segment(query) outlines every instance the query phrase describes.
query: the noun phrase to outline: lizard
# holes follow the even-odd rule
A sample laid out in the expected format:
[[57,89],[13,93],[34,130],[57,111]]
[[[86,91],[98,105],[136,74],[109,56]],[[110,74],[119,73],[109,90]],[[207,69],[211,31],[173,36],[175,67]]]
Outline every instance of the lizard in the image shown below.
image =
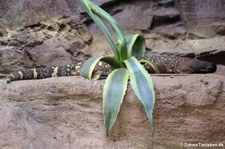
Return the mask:
[[[153,55],[145,56],[141,56],[137,57],[139,61],[140,60],[146,60],[151,62],[155,65],[158,70],[158,73],[165,74],[182,74],[203,73],[213,73],[216,71],[217,67],[216,65],[210,62],[198,60],[199,59],[178,56],[172,55],[162,54],[164,55],[159,55],[151,54]],[[38,79],[42,79],[51,77],[70,76],[79,76],[81,68],[84,62],[82,61],[75,61],[73,64],[69,65],[50,67],[44,67],[29,69],[24,69],[10,74],[7,78],[6,82],[9,83],[13,81],[19,80]],[[97,66],[94,70],[94,75],[96,75],[95,79],[105,79],[107,76],[112,70],[112,69],[109,64],[100,61],[97,65]],[[151,74],[151,73],[155,73],[155,71],[151,66],[144,62],[142,62],[142,64],[147,71]]]

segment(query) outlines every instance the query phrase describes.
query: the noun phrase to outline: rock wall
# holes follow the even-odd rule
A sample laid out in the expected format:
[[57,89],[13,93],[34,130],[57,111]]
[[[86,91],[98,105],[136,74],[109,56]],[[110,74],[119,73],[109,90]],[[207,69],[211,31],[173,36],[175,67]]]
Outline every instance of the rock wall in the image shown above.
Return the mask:
[[[84,54],[111,54],[109,46],[100,32],[90,19],[84,15],[79,6],[78,1],[63,1],[59,0],[55,1],[33,1],[25,0],[18,2],[11,0],[9,1],[0,1],[0,20],[0,75],[3,76],[13,70],[17,70],[24,67],[32,67],[46,65],[61,65],[71,63],[75,60],[77,55],[81,50]],[[224,1],[218,0],[212,5],[210,1],[204,2],[204,7],[202,1],[177,1],[173,0],[135,1],[114,1],[110,0],[106,1],[100,0],[96,0],[95,2],[110,13],[122,26],[126,33],[144,33],[147,38],[148,48],[154,51],[164,51],[159,43],[166,40],[167,46],[166,52],[174,53],[178,52],[187,55],[196,54],[196,56],[201,55],[199,59],[208,60],[213,62],[218,59],[218,54],[223,58],[224,48],[223,42],[219,42],[225,38],[213,40],[212,44],[202,52],[201,48],[192,47],[193,43],[188,44],[184,47],[178,48],[173,45],[179,45],[182,39],[186,37],[187,33],[199,38],[201,30],[195,28],[204,28],[204,30],[211,32],[214,28],[214,36],[216,32],[222,36],[224,31],[223,24],[224,15],[223,8]],[[218,64],[224,64],[225,62],[220,57]],[[213,9],[212,13],[206,13],[208,9]],[[211,54],[215,49],[217,54]],[[214,8],[219,5],[219,8]],[[188,53],[185,52],[188,48]],[[214,25],[209,25],[213,23]]]
[[[102,34],[96,26],[83,12],[78,4],[78,0],[74,1],[70,0],[65,1],[59,0],[54,1],[50,0],[45,1],[41,0],[37,1],[23,0],[18,2],[13,0],[7,1],[0,1],[0,77],[4,77],[10,72],[26,67],[29,68],[43,66],[71,64],[76,59],[85,59],[86,55],[96,55],[111,54],[110,48]],[[119,23],[127,34],[141,33],[145,35],[147,42],[147,46],[151,51],[161,53],[168,52],[173,54],[178,53],[184,56],[190,56],[224,65],[225,63],[224,58],[224,36],[224,21],[223,9],[224,3],[222,0],[216,0],[215,2],[199,0],[190,1],[174,0],[144,0],[140,1],[132,0],[133,1],[93,0],[99,5],[113,16]],[[206,39],[202,39],[211,36],[211,32],[217,38]],[[188,37],[195,40],[185,39]],[[214,11],[207,11],[210,9]]]
[[196,36],[202,38],[206,38],[215,36],[216,34],[225,35],[225,23],[224,25],[225,19],[225,15],[224,17],[225,11],[225,1],[219,0],[213,0],[215,1],[207,0],[179,0],[181,15],[186,25],[190,38],[195,38]]
[[[217,34],[224,35],[225,29],[224,22],[225,18],[224,13],[225,2],[222,0],[217,0],[213,1],[209,0],[163,0],[147,0],[139,1],[135,0],[129,1],[124,0],[120,1],[106,0],[92,0],[112,14],[125,29],[134,30],[141,30],[147,32],[156,32],[171,38],[183,37],[187,32],[190,38],[205,38],[214,36]],[[37,1],[23,0],[21,1],[9,0],[0,2],[0,24],[5,27],[16,28],[20,26],[27,26],[39,23],[41,21],[47,20],[50,18],[59,18],[63,16],[80,16],[80,9],[78,0],[74,1],[70,0],[62,1],[64,0],[41,0]]]
[[7,148],[38,148],[47,149],[52,148],[56,149],[83,148],[113,148],[174,149],[192,148],[185,146],[189,143],[194,144],[203,143],[221,144],[225,145],[225,114],[224,112],[225,100],[224,76],[216,75],[190,75],[188,76],[161,77],[153,76],[153,80],[155,85],[156,99],[154,114],[154,131],[152,134],[149,128],[149,123],[145,113],[143,107],[129,87],[116,124],[109,136],[106,136],[103,120],[102,109],[102,89],[104,81],[91,81],[78,77],[66,77],[37,80],[20,81],[9,84],[0,81],[0,147]]
[[0,72],[3,76],[13,70],[17,70],[25,67],[30,68],[44,66],[58,66],[63,65],[70,64],[76,59],[82,60],[86,59],[85,49],[87,49],[87,47],[92,41],[92,35],[88,31],[81,21],[74,18],[62,18],[58,19],[53,19],[35,24],[33,25],[24,27],[17,30],[5,30],[4,34],[0,40]]
[[65,16],[76,15],[78,11],[78,5],[77,1],[69,0],[40,0],[36,1],[28,0],[19,0],[21,1],[13,0],[1,0],[0,3],[0,24],[3,26],[12,28],[16,28],[22,26],[27,26],[39,23],[41,21],[47,20],[50,18],[59,18],[63,16]]

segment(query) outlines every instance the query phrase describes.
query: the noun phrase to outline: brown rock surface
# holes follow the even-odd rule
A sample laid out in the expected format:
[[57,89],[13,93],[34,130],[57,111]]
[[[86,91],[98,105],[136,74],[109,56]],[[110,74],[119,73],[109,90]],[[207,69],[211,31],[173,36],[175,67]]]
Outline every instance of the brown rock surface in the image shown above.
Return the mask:
[[190,38],[207,38],[215,36],[217,32],[218,31],[213,29],[216,29],[211,25],[215,22],[224,22],[225,20],[225,1],[223,0],[178,0],[181,15],[185,24],[187,28],[188,32]]
[[[223,0],[176,0],[144,0],[140,1],[136,0],[129,1],[123,0],[119,1],[107,0],[92,0],[105,9],[116,18],[123,28],[127,30],[136,30],[148,32],[155,32],[169,38],[184,38],[187,31],[190,38],[204,38],[211,37],[217,34],[221,34],[221,25],[218,29],[218,25],[213,25],[215,22],[224,23],[225,17],[225,13],[224,9],[225,3]],[[72,1],[74,0],[43,0],[35,1],[25,0],[21,1],[11,0],[0,1],[0,24],[6,27],[14,28],[36,24],[42,21],[48,20],[50,18],[60,18],[64,16],[80,16],[80,12],[84,12],[80,8],[78,0]]]
[[0,76],[8,73],[25,67],[31,68],[35,67],[44,66],[54,66],[70,64],[76,59],[84,59],[79,57],[79,53],[86,53],[81,49],[85,49],[92,41],[92,35],[88,32],[86,28],[81,21],[74,18],[62,18],[58,19],[53,19],[30,26],[19,28],[21,29],[13,30],[7,29],[7,33],[0,37]]
[[102,89],[104,81],[89,81],[79,77],[68,77],[54,78],[39,80],[30,80],[13,82],[10,84],[5,84],[1,79],[0,88],[0,147],[13,149],[18,148],[52,148],[59,149],[63,148],[67,149],[72,148],[142,148],[165,149],[182,149],[181,143],[221,143],[225,145],[225,114],[224,110],[225,104],[225,100],[224,76],[216,75],[191,75],[185,76],[163,77],[154,76],[153,80],[155,84],[156,96],[156,101],[154,113],[155,126],[155,130],[152,135],[149,129],[149,124],[142,106],[130,88],[129,88],[117,122],[110,136],[106,136],[102,115]]
[[[77,1],[67,0],[66,1],[58,0],[35,1],[25,0],[18,2],[14,0],[0,1],[0,36],[0,77],[3,77],[10,72],[26,67],[33,67],[70,64],[79,56],[79,52],[92,55],[102,55],[111,53],[110,47],[103,36],[93,23],[82,13]],[[138,0],[126,1],[100,0],[93,0],[99,5],[112,15],[119,23],[127,34],[144,33],[147,38],[148,48],[155,52],[162,53],[166,52],[173,53],[178,53],[182,55],[196,57],[202,60],[207,60],[215,63],[224,65],[224,47],[225,40],[223,36],[210,39],[200,40],[184,40],[187,32],[198,35],[199,34],[187,25],[199,20],[197,27],[203,28],[209,30],[204,26],[207,25],[214,32],[220,35],[224,35],[224,17],[223,9],[220,9],[224,4],[223,0],[216,0],[215,3],[208,0],[203,2],[202,0],[196,1],[168,0],[136,1]],[[203,4],[208,7],[197,9]],[[212,8],[212,12],[202,13]],[[218,4],[218,10],[214,9]]]
[[225,35],[225,21],[223,22],[216,22],[212,23],[212,26],[217,34],[221,35]]
[[67,1],[61,0],[40,0],[36,1],[26,0],[19,1],[15,0],[10,0],[4,1],[0,1],[0,24],[6,27],[15,28],[22,26],[27,26],[39,23],[40,21],[44,21],[50,18],[59,18],[63,16],[76,15],[78,15],[78,1],[66,0]]
[[199,59],[213,62],[217,64],[221,64],[225,65],[225,58],[224,60],[225,52],[225,38],[224,36],[212,38],[210,39],[198,39],[193,40],[189,39],[183,40],[179,39],[175,40],[170,40],[156,36],[156,37],[150,35],[146,35],[146,41],[148,49],[151,49],[151,52],[166,53],[177,54],[183,56],[193,57],[197,57]]

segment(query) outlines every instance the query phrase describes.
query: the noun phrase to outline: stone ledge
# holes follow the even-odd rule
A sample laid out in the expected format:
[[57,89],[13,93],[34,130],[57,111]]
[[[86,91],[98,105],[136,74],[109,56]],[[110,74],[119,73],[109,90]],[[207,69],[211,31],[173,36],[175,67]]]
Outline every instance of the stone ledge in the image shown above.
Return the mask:
[[0,81],[0,147],[13,148],[105,148],[151,148],[158,149],[181,148],[180,143],[223,143],[225,146],[225,118],[225,99],[224,76],[211,74],[209,75],[191,75],[185,76],[163,77],[153,76],[153,80],[155,84],[156,100],[154,115],[155,129],[153,135],[149,129],[149,124],[142,106],[130,88],[128,89],[126,97],[116,124],[111,134],[107,137],[103,123],[102,113],[101,94],[104,81],[92,81],[86,80],[80,77],[68,77],[54,78],[39,80],[19,81],[6,84]]

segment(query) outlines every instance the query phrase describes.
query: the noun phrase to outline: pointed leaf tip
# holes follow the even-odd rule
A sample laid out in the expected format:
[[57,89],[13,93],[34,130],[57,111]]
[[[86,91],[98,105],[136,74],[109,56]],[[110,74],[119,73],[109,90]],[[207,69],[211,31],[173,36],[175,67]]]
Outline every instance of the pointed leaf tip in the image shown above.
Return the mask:
[[118,114],[120,110],[121,104],[122,104],[126,89],[127,89],[127,84],[129,76],[129,75],[128,71],[124,68],[119,68],[121,69],[116,69],[111,73],[110,74],[106,80],[103,90],[103,107],[104,121],[107,132],[109,132],[112,128],[117,118]]
[[153,112],[155,100],[155,94],[152,80],[149,74],[148,73],[134,56],[130,58],[131,59],[125,60],[125,65],[127,66],[130,76],[130,80],[131,86],[134,91],[136,95],[143,105],[150,123],[151,128],[153,129]]

